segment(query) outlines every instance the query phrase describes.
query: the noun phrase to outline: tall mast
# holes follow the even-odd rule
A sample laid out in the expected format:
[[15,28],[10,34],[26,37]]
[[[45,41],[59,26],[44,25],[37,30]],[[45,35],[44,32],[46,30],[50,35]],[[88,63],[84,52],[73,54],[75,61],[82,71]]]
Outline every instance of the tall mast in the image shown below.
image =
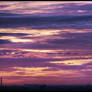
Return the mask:
[[0,85],[3,86],[3,80],[1,76],[0,81]]

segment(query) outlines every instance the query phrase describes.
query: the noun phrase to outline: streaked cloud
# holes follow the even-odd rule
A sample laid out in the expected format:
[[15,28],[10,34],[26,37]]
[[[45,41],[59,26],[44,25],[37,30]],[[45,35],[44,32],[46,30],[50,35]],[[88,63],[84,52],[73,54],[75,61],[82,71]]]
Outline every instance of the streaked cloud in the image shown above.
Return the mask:
[[[74,13],[81,15],[81,13],[86,14],[85,12],[76,12],[81,9],[81,10],[84,9],[85,9],[85,10],[90,7],[88,6],[91,6],[91,2],[87,1],[88,2],[84,2],[80,1],[81,2],[73,1],[69,1],[71,2],[67,1],[67,2],[63,1],[59,2],[61,1],[58,2],[54,1],[50,1],[46,2],[45,0],[45,2],[39,1],[32,1],[34,2],[30,1],[14,2],[6,2],[2,1],[0,5],[1,7],[0,11],[3,12],[9,13],[20,14],[25,14],[38,15],[43,16],[47,15],[45,16],[49,15],[48,16],[52,15],[56,15],[57,12],[57,15],[66,15],[66,14],[70,15],[74,15]],[[86,9],[84,8],[86,7]],[[86,12],[89,12],[90,13],[89,11]],[[68,12],[65,12],[66,11]],[[92,11],[91,13],[92,14]]]
[[7,85],[12,84],[30,84],[30,83],[34,84],[39,83],[37,84],[42,84],[41,81],[44,81],[44,83],[56,85],[60,85],[81,84],[88,84],[92,84],[91,80],[92,74],[91,76],[92,66],[92,39],[91,41],[92,35],[92,10],[92,2],[86,1],[88,2],[80,1],[58,1],[60,2],[54,1],[50,1],[46,2],[40,1],[24,1],[20,2],[16,1],[14,2],[8,1],[10,2],[3,1],[1,2],[0,3],[0,76],[2,76],[5,78],[4,83]]

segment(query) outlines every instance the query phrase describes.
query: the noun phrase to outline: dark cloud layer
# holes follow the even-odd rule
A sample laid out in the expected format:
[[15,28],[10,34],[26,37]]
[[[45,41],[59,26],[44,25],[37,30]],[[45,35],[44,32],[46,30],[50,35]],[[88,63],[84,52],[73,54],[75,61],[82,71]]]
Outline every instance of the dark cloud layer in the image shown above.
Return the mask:
[[0,44],[5,44],[12,43],[10,41],[6,40],[1,40],[0,38]]
[[0,33],[0,36],[25,36],[29,34],[23,33]]
[[31,16],[25,17],[18,17],[14,16],[16,17],[0,17],[0,27],[3,28],[11,28],[22,27],[26,26],[25,27],[36,29],[55,29],[70,28],[83,29],[87,28],[88,29],[92,28],[91,23],[91,21],[92,17],[90,16],[58,16],[44,17],[29,17]]

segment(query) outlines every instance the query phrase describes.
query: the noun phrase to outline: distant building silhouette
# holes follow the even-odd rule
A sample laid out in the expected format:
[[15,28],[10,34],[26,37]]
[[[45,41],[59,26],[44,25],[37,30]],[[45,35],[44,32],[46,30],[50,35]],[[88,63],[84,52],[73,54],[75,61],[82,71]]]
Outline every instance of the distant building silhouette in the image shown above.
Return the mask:
[[42,84],[44,85],[40,85],[40,90],[42,90],[48,85]]

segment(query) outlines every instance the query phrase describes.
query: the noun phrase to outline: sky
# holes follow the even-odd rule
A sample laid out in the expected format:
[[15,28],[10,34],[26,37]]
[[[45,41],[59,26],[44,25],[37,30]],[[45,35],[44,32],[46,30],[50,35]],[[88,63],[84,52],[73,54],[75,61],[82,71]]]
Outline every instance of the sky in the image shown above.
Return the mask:
[[90,1],[20,1],[0,1],[0,74],[3,78],[3,84],[6,85],[15,85],[34,84],[38,84],[57,85],[88,85],[92,84],[92,2]]

